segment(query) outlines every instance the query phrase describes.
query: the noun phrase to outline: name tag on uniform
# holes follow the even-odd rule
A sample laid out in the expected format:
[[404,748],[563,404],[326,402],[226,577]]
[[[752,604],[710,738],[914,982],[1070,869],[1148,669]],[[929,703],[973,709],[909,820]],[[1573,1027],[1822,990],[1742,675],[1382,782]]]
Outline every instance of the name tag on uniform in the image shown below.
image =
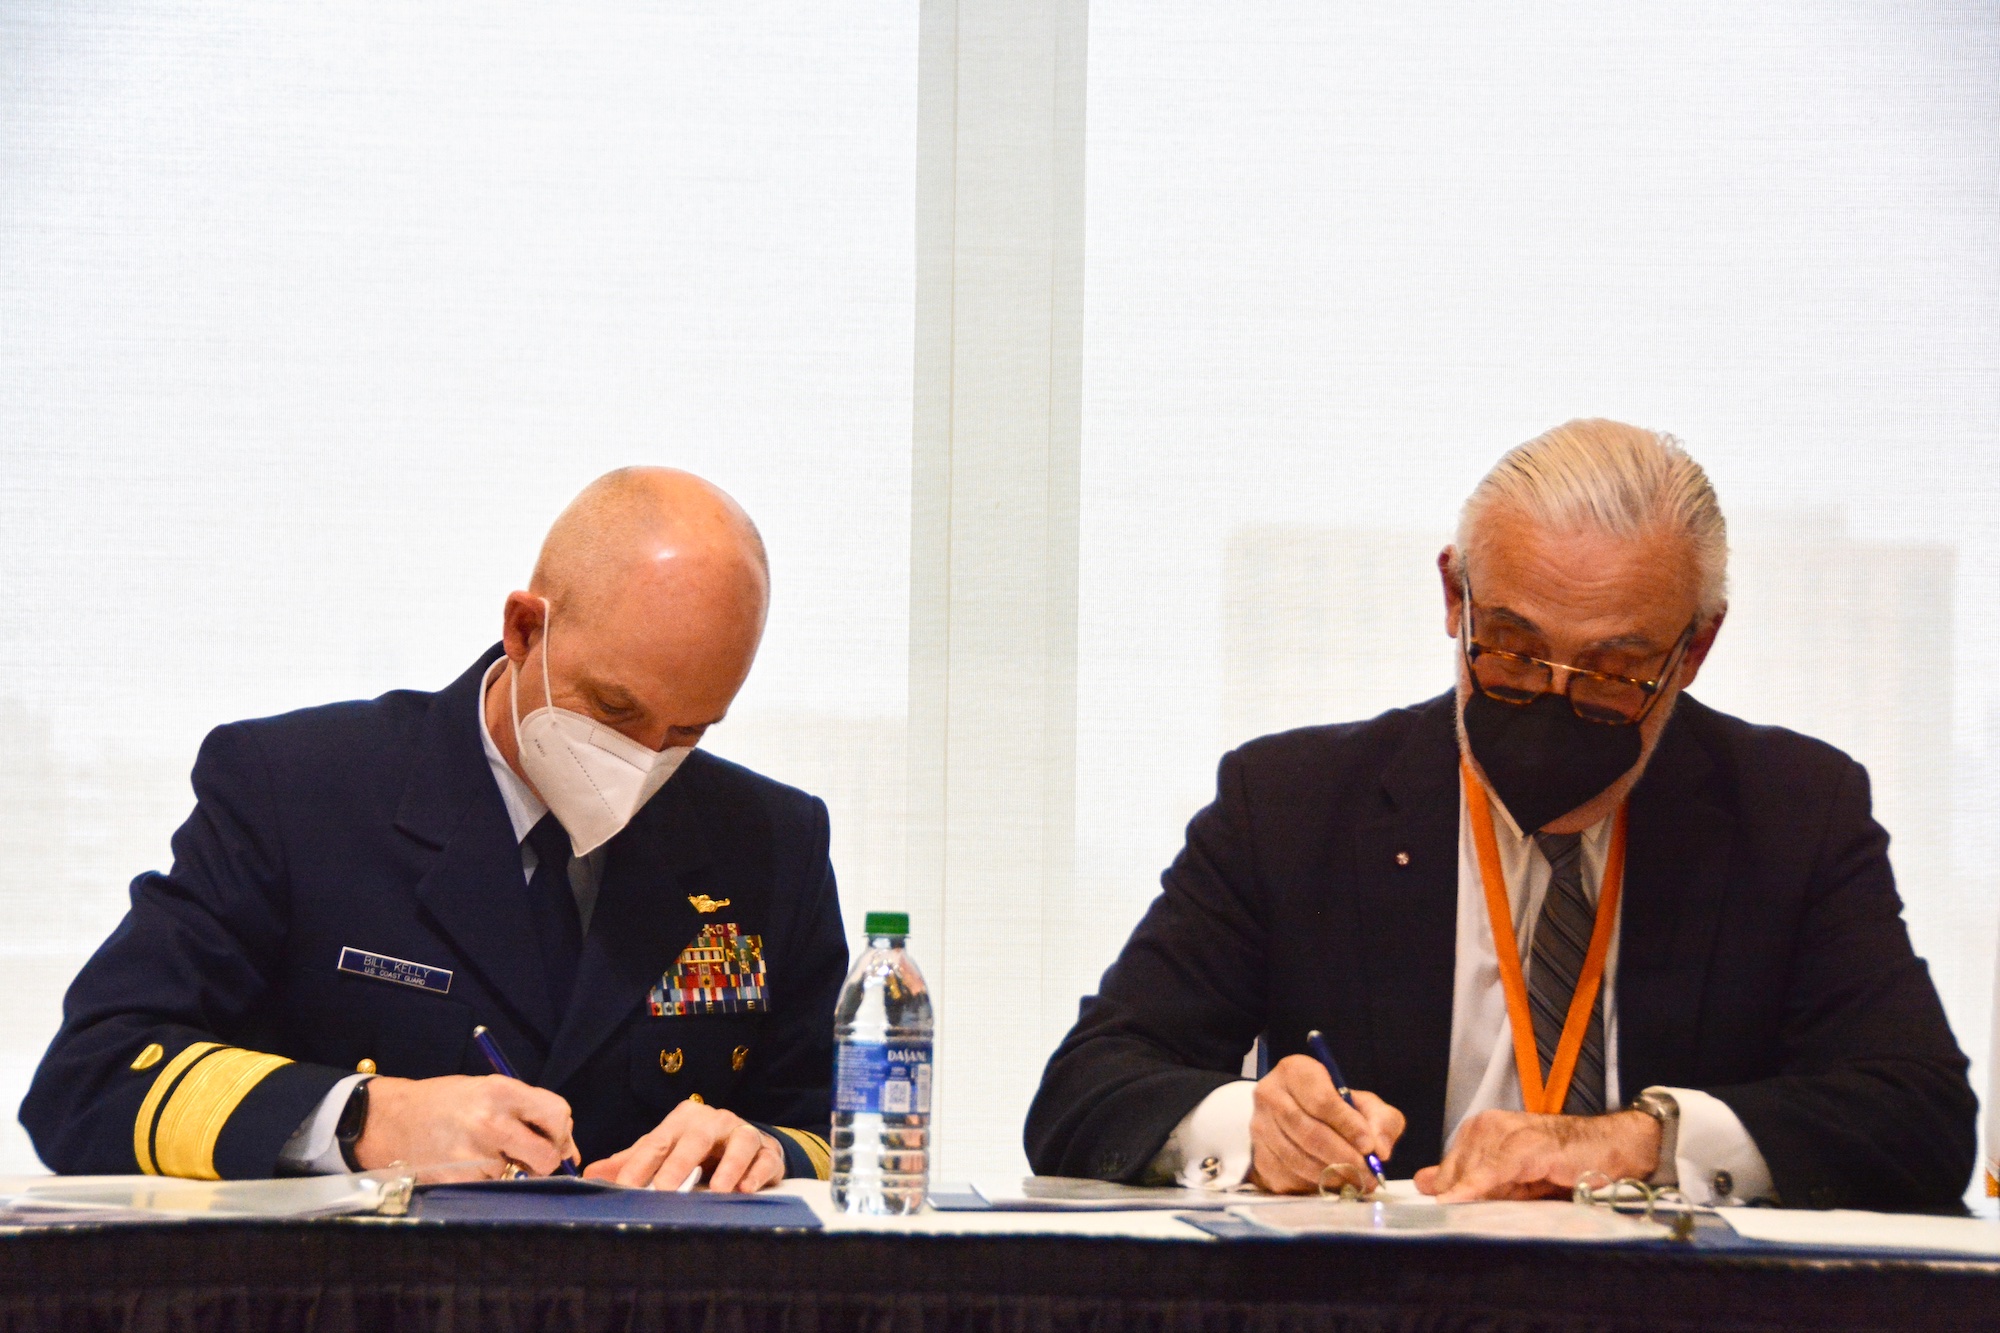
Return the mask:
[[442,994],[448,993],[454,975],[451,970],[429,966],[348,947],[342,947],[337,970]]

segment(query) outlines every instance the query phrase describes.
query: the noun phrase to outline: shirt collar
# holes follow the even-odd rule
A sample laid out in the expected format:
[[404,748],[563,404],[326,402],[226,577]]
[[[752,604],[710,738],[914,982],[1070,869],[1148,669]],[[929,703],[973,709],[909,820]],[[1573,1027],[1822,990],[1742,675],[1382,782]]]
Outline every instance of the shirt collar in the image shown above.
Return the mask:
[[486,722],[485,701],[496,674],[507,665],[508,660],[504,655],[492,664],[482,681],[478,696],[479,726],[483,749],[509,817],[517,842],[524,842],[530,832],[548,812],[548,807],[508,764],[495,743]]

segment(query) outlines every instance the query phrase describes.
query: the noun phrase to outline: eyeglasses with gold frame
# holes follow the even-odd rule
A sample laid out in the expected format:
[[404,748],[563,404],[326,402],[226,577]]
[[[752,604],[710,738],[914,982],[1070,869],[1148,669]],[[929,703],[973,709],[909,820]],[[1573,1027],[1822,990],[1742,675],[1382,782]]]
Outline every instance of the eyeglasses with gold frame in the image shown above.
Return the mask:
[[1691,644],[1699,618],[1691,619],[1670,650],[1657,675],[1645,680],[1558,663],[1491,647],[1477,641],[1472,625],[1473,597],[1468,576],[1463,582],[1464,612],[1461,646],[1471,679],[1483,695],[1503,704],[1521,708],[1554,691],[1555,672],[1566,673],[1561,693],[1579,719],[1602,725],[1621,726],[1640,724],[1650,712]]

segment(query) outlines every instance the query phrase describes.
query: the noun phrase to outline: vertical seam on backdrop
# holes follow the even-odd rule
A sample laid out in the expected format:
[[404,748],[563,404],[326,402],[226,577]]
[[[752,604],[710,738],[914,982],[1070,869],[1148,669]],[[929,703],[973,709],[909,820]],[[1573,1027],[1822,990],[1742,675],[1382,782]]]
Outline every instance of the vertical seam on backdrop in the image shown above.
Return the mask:
[[[1061,225],[1062,97],[1062,0],[1057,0],[1051,11],[1047,68],[1050,102],[1048,182],[1050,207],[1045,238],[1048,272],[1046,296],[1043,449],[1044,468],[1043,629],[1044,633],[1042,747],[1044,755],[1048,754],[1052,676],[1051,641],[1055,609],[1050,603],[1053,584],[1057,508],[1055,479],[1056,457],[1055,385],[1060,274],[1058,238]],[[1049,774],[1045,760],[1042,778],[1040,879],[1037,917],[1042,928],[1038,951],[1037,1017],[1036,1030],[1038,1036],[1046,1029],[1050,942],[1047,919],[1050,903],[1050,881]],[[1075,755],[1072,747],[1071,763],[1074,770]]]
[[939,909],[938,928],[940,967],[949,956],[950,806],[952,731],[955,506],[957,301],[959,270],[959,236],[958,219],[961,118],[960,73],[961,30],[958,0],[952,2],[953,45],[951,55],[952,108],[949,239],[950,280],[947,295],[946,351],[947,404],[944,467],[944,564],[942,644],[942,749],[940,769]]

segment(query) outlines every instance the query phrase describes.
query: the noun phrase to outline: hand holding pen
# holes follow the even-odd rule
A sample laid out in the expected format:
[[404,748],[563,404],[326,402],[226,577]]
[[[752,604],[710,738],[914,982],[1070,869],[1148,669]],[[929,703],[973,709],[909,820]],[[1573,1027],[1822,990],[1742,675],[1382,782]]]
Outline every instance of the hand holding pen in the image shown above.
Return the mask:
[[[474,1028],[471,1038],[495,1073],[503,1077],[523,1082],[515,1071],[486,1027],[479,1025]],[[565,1157],[559,1161],[557,1169],[561,1174],[571,1177],[578,1177],[580,1164],[572,1158]]]
[[[1325,1068],[1342,1100],[1351,1108],[1359,1112],[1347,1082],[1321,1032],[1315,1028],[1307,1034],[1307,1046]],[[1378,1185],[1386,1187],[1387,1182],[1380,1158],[1374,1152],[1366,1152],[1363,1156]]]
[[1373,1093],[1349,1089],[1323,1036],[1315,1032],[1307,1040],[1308,1051],[1283,1057],[1254,1086],[1252,1097],[1250,1183],[1272,1193],[1311,1193],[1321,1188],[1329,1164],[1350,1164],[1355,1171],[1377,1171],[1370,1188],[1381,1183],[1380,1164],[1403,1134],[1406,1123],[1403,1113]]

